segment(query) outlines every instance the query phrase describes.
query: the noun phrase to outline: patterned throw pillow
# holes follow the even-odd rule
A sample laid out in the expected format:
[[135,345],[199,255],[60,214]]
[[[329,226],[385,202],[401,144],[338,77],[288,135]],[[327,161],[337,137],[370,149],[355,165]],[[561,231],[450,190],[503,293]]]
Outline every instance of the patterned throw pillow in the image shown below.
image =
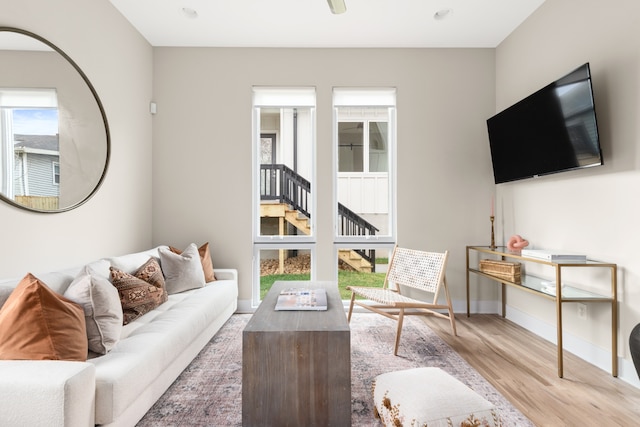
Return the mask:
[[151,258],[133,274],[127,273],[114,267],[110,267],[111,279],[113,284],[118,291],[123,311],[123,324],[125,325],[156,308],[163,303],[167,301],[168,297],[165,286],[163,274],[156,259]]

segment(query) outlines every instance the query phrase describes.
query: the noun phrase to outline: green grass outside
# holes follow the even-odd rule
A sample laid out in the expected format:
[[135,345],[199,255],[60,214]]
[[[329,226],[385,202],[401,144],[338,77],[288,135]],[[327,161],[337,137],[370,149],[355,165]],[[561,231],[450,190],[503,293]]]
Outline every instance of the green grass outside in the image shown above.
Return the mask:
[[[338,273],[338,286],[342,300],[349,300],[351,297],[351,292],[345,289],[348,285],[355,286],[383,287],[385,273],[365,273],[350,271],[344,271],[340,270]],[[302,274],[280,274],[264,276],[260,277],[260,298],[262,300],[275,281],[306,281],[310,280],[310,273],[304,273]]]

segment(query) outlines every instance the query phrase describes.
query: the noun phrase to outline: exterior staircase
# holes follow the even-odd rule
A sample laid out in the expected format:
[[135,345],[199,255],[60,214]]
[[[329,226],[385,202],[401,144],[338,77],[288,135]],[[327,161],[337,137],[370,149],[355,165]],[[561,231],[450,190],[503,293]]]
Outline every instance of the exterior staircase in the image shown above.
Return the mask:
[[[311,229],[308,218],[296,210],[292,210],[288,204],[271,204],[261,204],[261,217],[276,217],[281,218],[291,224],[303,233],[307,235],[311,234]],[[355,270],[360,272],[369,273],[373,272],[372,263],[367,260],[354,250],[346,249],[340,249],[338,253],[339,259],[344,262]]]
[[[307,208],[311,187],[310,182],[283,164],[262,164],[261,169],[261,217],[280,218],[280,234],[284,234],[284,220],[306,235],[311,234],[310,219],[310,214]],[[343,235],[374,235],[378,229],[342,204],[338,203],[338,211]],[[375,251],[340,249],[338,258],[349,265],[357,271],[370,273],[375,271]]]
[[288,222],[304,233],[305,235],[309,235],[311,232],[311,227],[309,223],[309,218],[301,215],[297,210],[293,210],[287,209],[285,212],[285,218],[287,222]]
[[369,273],[373,272],[372,264],[355,251],[348,249],[340,249],[338,253],[339,259],[341,260],[353,268],[358,272]]

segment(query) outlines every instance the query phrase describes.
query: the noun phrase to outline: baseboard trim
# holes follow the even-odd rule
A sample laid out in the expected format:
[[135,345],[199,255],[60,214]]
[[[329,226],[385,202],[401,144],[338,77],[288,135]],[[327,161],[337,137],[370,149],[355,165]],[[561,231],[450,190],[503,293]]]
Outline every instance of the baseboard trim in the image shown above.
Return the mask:
[[[611,374],[611,352],[603,349],[568,332],[563,331],[563,345],[564,351],[568,351],[595,366]],[[506,318],[511,321],[530,331],[553,344],[557,344],[557,334],[555,325],[549,324],[522,311],[507,305],[506,310]],[[625,359],[618,356],[618,378],[626,382],[635,387],[640,389],[640,381],[633,364]]]
[[252,304],[251,300],[244,300],[238,299],[238,301],[236,313],[241,314],[249,314],[255,312],[256,308],[252,306]]

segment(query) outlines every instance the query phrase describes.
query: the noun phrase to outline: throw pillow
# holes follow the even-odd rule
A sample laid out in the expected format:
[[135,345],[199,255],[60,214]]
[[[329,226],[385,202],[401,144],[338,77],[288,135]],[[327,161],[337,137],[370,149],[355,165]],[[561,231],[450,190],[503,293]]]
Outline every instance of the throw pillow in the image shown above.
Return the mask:
[[168,301],[168,293],[166,287],[164,275],[159,263],[159,259],[152,256],[149,260],[139,267],[133,275],[158,288],[162,289],[161,303]]
[[54,292],[29,272],[20,282],[9,297],[0,311],[0,359],[9,360],[59,360],[86,361],[88,353],[85,319],[83,309],[73,302]]
[[[199,247],[198,250],[201,262],[205,276],[205,281],[208,282],[215,281],[216,279],[214,272],[214,270],[208,242]],[[169,248],[172,252],[180,255],[183,252],[175,247],[169,246]]]
[[[162,276],[162,272],[156,260],[151,258],[147,262],[136,271],[133,275],[125,272],[114,267],[110,267],[112,283],[118,291],[123,311],[123,324],[125,325],[156,308],[163,303],[167,301],[167,293],[164,287],[164,279],[157,276]],[[142,277],[148,278],[150,282],[145,281]]]
[[204,273],[200,259],[198,248],[192,242],[181,254],[177,254],[168,249],[160,248],[159,251],[161,263],[165,277],[168,293],[171,294],[179,293],[187,290],[204,287],[206,283]]
[[96,274],[89,266],[85,266],[81,272],[73,281],[65,292],[64,296],[80,305],[84,310],[89,350],[99,354],[105,354],[110,351],[120,338],[123,322],[123,311],[118,292],[107,279]]

